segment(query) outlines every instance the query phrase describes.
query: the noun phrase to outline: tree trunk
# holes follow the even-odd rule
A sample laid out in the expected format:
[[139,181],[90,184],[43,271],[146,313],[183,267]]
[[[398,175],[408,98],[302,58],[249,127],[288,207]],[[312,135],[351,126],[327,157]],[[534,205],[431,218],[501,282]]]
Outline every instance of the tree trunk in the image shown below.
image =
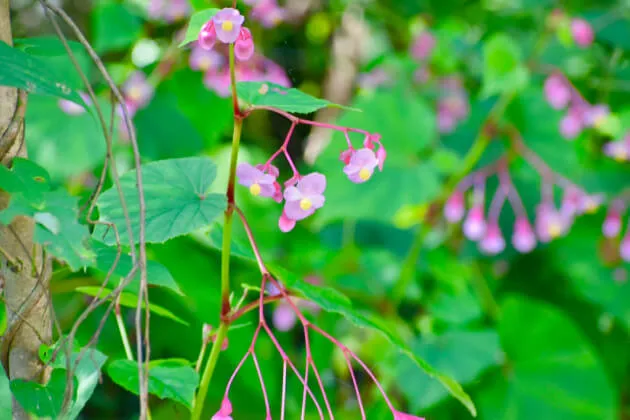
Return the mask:
[[[49,370],[39,360],[39,348],[42,343],[50,344],[52,337],[51,319],[52,311],[48,288],[51,272],[51,260],[43,255],[42,248],[33,243],[34,221],[25,217],[16,217],[9,226],[0,225],[0,283],[4,284],[4,297],[8,322],[7,328],[0,344],[0,354],[2,363],[10,380],[19,378],[43,383],[48,380]],[[24,125],[19,105],[26,99],[19,95],[16,89],[0,86],[0,162],[9,167],[14,157],[26,157],[26,149],[24,143]],[[0,0],[0,40],[11,45],[12,41],[9,6],[9,0]],[[13,419],[29,419],[30,417],[14,399],[13,404]],[[9,195],[0,191],[0,209],[5,209],[9,201]]]

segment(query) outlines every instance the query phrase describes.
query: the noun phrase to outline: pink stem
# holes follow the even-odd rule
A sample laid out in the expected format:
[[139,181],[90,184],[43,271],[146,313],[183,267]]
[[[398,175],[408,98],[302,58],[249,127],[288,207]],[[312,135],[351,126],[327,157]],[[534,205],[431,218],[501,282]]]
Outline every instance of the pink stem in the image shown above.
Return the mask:
[[357,400],[363,420],[366,420],[366,416],[362,400],[360,391],[357,383],[356,378],[352,364],[346,353],[347,352],[343,352],[345,360],[346,360],[352,380],[357,398]]
[[496,191],[491,203],[488,214],[488,219],[498,223],[498,220],[504,203],[506,198],[506,191],[502,188],[498,188]]
[[227,398],[233,382],[238,373],[249,356],[250,355],[250,351],[248,350],[237,366],[237,367],[230,378],[226,387],[225,396],[225,398]]
[[[244,213],[236,206],[234,208],[242,222],[251,245],[260,270],[264,277],[269,273],[264,263],[258,247],[256,242],[255,242],[251,228],[245,217]],[[261,308],[264,303],[265,302],[261,302]],[[264,287],[261,288],[264,290]]]
[[299,173],[290,155],[286,149],[283,149],[283,154],[285,155],[286,159],[290,166],[293,172],[293,177],[299,176]]
[[287,149],[288,144],[290,141],[295,128],[297,124],[297,122],[293,122],[285,138],[285,140],[281,146],[269,159],[265,164],[264,166],[267,167],[282,151],[286,151]]
[[306,359],[305,374],[304,373],[305,384],[303,394],[301,420],[305,420],[306,406],[307,389],[309,389],[308,384],[309,374],[309,370],[310,364],[308,360],[308,355]]
[[265,385],[262,373],[256,356],[255,353],[252,353],[252,358],[254,362],[258,375],[260,381],[263,394],[265,401],[266,410],[268,418],[271,418],[271,411],[268,396]]
[[284,420],[285,416],[286,391],[287,379],[287,363],[285,359],[283,362],[283,374],[282,391],[281,412],[281,420]]
[[320,375],[313,358],[310,344],[309,333],[307,326],[308,325],[304,325],[304,330],[305,344],[306,350],[307,366],[309,363],[312,365],[313,371],[323,396],[323,398],[331,420],[334,420],[334,415],[330,404],[328,400],[326,392]]

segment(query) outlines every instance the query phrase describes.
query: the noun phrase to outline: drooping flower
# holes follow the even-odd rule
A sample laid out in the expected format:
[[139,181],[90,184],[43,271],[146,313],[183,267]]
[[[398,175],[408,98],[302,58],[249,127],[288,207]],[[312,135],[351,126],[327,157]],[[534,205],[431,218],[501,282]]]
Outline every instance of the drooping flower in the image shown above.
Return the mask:
[[312,173],[299,179],[296,185],[286,188],[284,194],[284,198],[286,202],[283,215],[292,220],[297,221],[302,220],[313,214],[315,211],[323,206],[325,202],[325,198],[323,194],[326,188],[326,178],[323,174],[317,173]]
[[559,110],[567,107],[571,99],[572,94],[572,90],[570,85],[567,81],[564,76],[558,73],[553,73],[544,81],[544,90],[545,98],[552,108]]
[[375,169],[379,164],[379,160],[374,152],[366,147],[353,152],[344,168],[344,172],[353,183],[363,183],[370,179]]
[[484,209],[483,204],[475,204],[470,210],[463,225],[463,231],[466,237],[474,242],[483,238],[486,232],[486,223],[484,213]]
[[505,249],[505,240],[500,229],[496,221],[488,224],[485,233],[483,237],[479,243],[479,249],[484,253],[488,255],[497,255]]
[[456,190],[449,198],[446,202],[444,206],[444,215],[446,220],[451,223],[457,223],[461,221],[464,216],[465,210],[465,201],[464,194],[461,190]]
[[231,416],[233,411],[231,403],[227,397],[225,397],[218,412],[210,419],[213,420],[233,420]]
[[129,77],[122,87],[122,91],[124,95],[127,107],[131,114],[135,114],[139,109],[147,105],[153,97],[155,89],[148,81],[145,74],[141,71],[136,71],[129,76]]
[[214,26],[217,37],[221,42],[228,44],[236,42],[245,19],[237,9],[229,8],[225,8],[217,12],[213,18]]
[[577,18],[572,20],[571,25],[571,30],[573,38],[577,45],[581,47],[588,47],[594,42],[595,36],[592,26],[586,20]]
[[535,228],[539,241],[545,243],[562,235],[565,231],[566,224],[561,215],[554,207],[552,203],[544,201],[540,203],[537,208],[536,213]]
[[630,160],[630,134],[626,134],[626,135],[623,139],[606,143],[603,147],[603,153],[607,156],[612,158],[619,162],[622,162]]
[[620,255],[623,260],[627,262],[630,262],[630,229],[625,235],[622,240],[620,244]]
[[429,57],[434,48],[436,44],[436,39],[429,31],[424,31],[417,35],[411,46],[410,52],[413,58],[420,61],[424,60]]
[[218,52],[214,50],[203,48],[198,43],[193,46],[189,59],[189,65],[191,69],[205,72],[218,69],[225,64],[225,58]]
[[572,140],[576,138],[582,131],[584,127],[584,123],[581,112],[575,108],[570,108],[562,119],[560,123],[560,132],[563,137],[568,140]]
[[240,61],[247,61],[253,56],[254,52],[254,44],[250,30],[246,28],[242,28],[238,37],[235,43],[235,57]]
[[512,244],[517,251],[521,253],[529,253],[536,247],[536,237],[531,225],[526,216],[521,216],[516,219],[514,226],[514,229],[512,237]]
[[286,233],[290,231],[294,228],[296,224],[296,220],[292,219],[291,219],[287,216],[285,211],[284,210],[279,219],[279,223],[278,224],[281,231]]
[[236,172],[239,184],[248,187],[251,194],[255,196],[268,197],[273,198],[280,203],[281,200],[280,186],[276,181],[278,174],[278,169],[271,165],[269,165],[267,169],[260,165],[255,167],[248,163],[242,163],[238,165]]
[[275,328],[280,331],[285,332],[290,330],[294,327],[297,322],[297,316],[293,308],[287,303],[281,303],[274,309],[272,318]]

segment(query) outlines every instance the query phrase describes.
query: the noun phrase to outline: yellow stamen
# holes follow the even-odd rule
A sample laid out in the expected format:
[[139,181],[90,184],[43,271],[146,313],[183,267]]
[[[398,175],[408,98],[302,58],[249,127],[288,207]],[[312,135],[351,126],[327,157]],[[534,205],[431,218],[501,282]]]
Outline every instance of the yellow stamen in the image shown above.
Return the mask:
[[359,178],[363,180],[363,181],[367,181],[371,176],[371,172],[367,169],[366,168],[362,168],[359,173]]
[[130,89],[128,93],[128,97],[132,100],[136,101],[141,99],[142,95],[142,91],[140,87],[135,86]]
[[230,21],[226,21],[222,22],[221,26],[224,31],[231,31],[233,28],[233,23]]
[[249,187],[250,193],[254,196],[258,196],[261,192],[261,188],[259,184],[255,183]]
[[593,200],[590,200],[586,203],[585,208],[586,213],[591,214],[595,213],[599,207],[598,203]]
[[554,222],[549,224],[548,230],[549,236],[552,238],[557,238],[562,232],[562,227],[560,223]]
[[303,198],[300,202],[300,208],[305,211],[309,210],[312,206],[312,202],[307,198]]

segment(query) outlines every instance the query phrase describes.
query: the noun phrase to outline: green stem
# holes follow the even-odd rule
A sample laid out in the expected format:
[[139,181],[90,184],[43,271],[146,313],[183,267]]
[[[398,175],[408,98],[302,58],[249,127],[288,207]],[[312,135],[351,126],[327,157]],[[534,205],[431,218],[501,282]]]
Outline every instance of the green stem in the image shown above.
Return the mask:
[[221,350],[224,341],[227,336],[228,325],[222,322],[216,336],[216,340],[212,347],[212,349],[207,363],[204,370],[199,391],[196,396],[193,405],[193,412],[191,416],[191,420],[200,420],[203,411],[204,403],[213,374],[216,367]]
[[235,62],[234,45],[230,43],[229,56],[230,70],[234,112],[234,125],[228,182],[226,194],[227,200],[227,207],[225,214],[223,233],[221,267],[221,297],[222,301],[221,316],[221,322],[208,360],[200,382],[199,390],[193,402],[192,420],[199,420],[203,412],[204,405],[210,383],[224,342],[226,338],[229,327],[230,299],[230,258],[233,216],[235,205],[234,191],[236,178],[236,169],[243,123],[243,118],[238,107],[238,103],[236,87]]
[[486,313],[493,321],[497,321],[500,316],[500,308],[494,297],[492,292],[481,269],[478,264],[473,264],[473,271],[471,279],[472,285]]
[[131,347],[128,337],[127,331],[121,314],[120,303],[119,305],[120,295],[115,304],[115,316],[118,327],[121,337],[123,345],[127,359],[133,361],[134,359],[133,353]]

